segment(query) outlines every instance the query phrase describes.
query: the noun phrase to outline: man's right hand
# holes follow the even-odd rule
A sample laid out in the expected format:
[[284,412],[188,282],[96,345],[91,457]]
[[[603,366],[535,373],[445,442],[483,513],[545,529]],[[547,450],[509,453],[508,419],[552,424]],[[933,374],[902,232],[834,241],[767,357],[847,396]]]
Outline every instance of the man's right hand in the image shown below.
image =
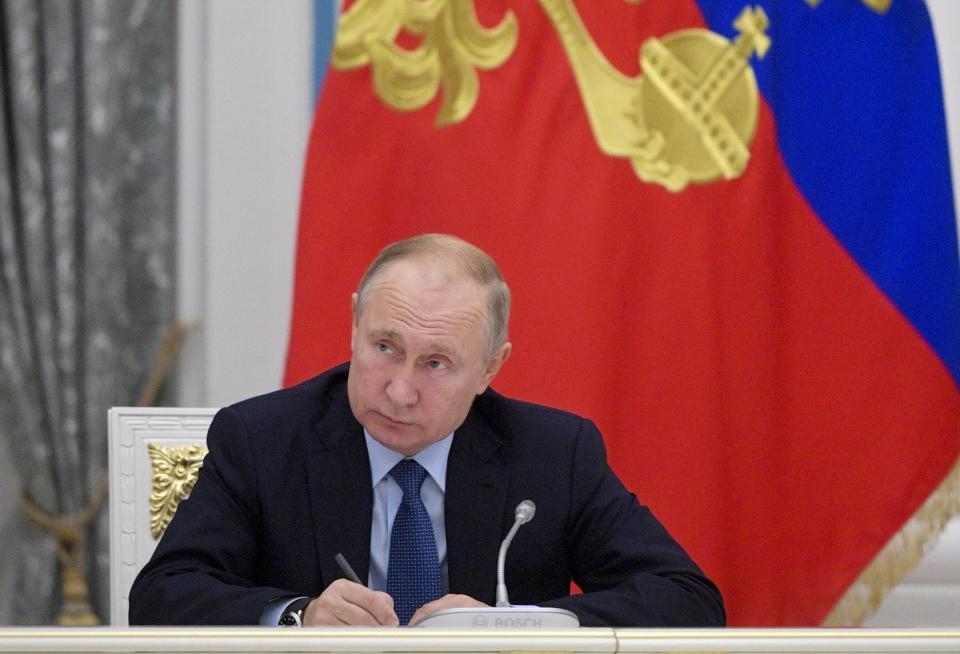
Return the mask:
[[392,597],[385,592],[377,591],[344,579],[338,579],[331,583],[320,596],[312,600],[304,612],[303,626],[399,626],[399,620],[394,610]]

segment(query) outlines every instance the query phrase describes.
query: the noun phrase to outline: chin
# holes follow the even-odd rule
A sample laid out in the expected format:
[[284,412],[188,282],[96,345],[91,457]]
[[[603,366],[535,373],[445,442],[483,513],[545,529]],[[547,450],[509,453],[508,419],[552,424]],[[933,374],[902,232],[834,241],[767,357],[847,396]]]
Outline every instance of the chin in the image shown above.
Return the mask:
[[428,444],[422,443],[413,444],[402,439],[386,439],[380,442],[388,448],[405,456],[413,456],[423,449]]

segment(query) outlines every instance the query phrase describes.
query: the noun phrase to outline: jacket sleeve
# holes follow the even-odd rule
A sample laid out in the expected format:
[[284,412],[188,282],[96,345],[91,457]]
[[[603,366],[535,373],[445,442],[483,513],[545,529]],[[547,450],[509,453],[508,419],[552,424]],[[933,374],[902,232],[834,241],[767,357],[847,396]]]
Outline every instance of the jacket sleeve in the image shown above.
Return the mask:
[[242,419],[228,407],[217,413],[208,431],[207,444],[209,451],[190,497],[182,502],[153,555],[134,582],[129,595],[129,621],[131,625],[200,625],[257,624],[266,605],[273,599],[299,593],[257,584],[260,514],[255,463]]
[[608,465],[601,436],[593,423],[585,420],[577,439],[572,462],[571,512],[566,545],[572,559],[573,579],[584,593],[547,601],[543,605],[568,609],[578,615],[582,626],[724,626],[726,620],[721,594],[658,520],[622,484]]

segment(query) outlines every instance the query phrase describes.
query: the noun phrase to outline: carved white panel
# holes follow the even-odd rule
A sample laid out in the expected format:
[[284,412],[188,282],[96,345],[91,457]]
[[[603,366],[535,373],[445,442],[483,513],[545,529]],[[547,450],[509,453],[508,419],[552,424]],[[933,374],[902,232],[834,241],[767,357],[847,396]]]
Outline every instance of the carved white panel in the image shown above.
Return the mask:
[[108,413],[109,465],[110,557],[111,625],[128,625],[128,598],[130,587],[141,567],[149,560],[157,544],[150,531],[150,503],[152,468],[148,450],[149,442],[172,447],[186,447],[196,443],[205,444],[208,427],[217,408],[155,408],[113,407]]

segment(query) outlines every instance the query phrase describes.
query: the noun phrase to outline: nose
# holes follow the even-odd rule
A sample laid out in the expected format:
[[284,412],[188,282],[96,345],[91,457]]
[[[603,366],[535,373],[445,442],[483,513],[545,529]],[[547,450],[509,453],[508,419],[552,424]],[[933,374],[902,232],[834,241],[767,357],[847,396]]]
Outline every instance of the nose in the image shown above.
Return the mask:
[[404,366],[393,375],[388,382],[386,388],[386,395],[390,402],[396,407],[400,408],[413,406],[418,400],[418,392],[415,385],[413,377],[414,372],[409,366]]

